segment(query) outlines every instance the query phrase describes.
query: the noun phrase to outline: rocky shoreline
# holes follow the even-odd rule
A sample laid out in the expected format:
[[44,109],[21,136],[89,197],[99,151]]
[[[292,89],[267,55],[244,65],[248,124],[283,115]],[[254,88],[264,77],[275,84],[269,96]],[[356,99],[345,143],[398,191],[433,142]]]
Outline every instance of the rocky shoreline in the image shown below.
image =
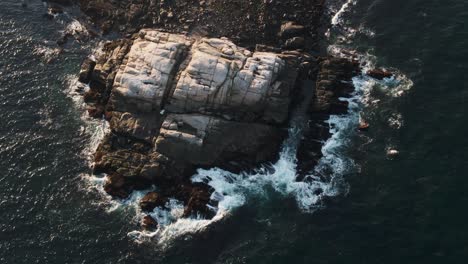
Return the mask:
[[[314,83],[314,97],[307,111],[308,125],[298,151],[298,181],[314,168],[321,156],[322,143],[330,137],[327,120],[330,115],[347,113],[347,105],[338,98],[350,95],[353,90],[351,78],[360,73],[359,64],[352,60],[328,57],[324,52],[322,34],[325,0],[277,1],[273,0],[251,1],[244,0],[188,1],[144,1],[53,0],[61,4],[77,4],[104,33],[120,32],[124,37],[105,43],[101,51],[84,61],[78,80],[87,86],[84,97],[89,115],[95,118],[104,118],[110,123],[111,133],[106,136],[95,153],[94,174],[108,174],[105,191],[114,197],[124,199],[133,191],[147,189],[156,184],[157,191],[148,193],[139,203],[145,212],[164,206],[169,198],[175,198],[185,205],[184,218],[196,215],[211,218],[216,212],[216,202],[211,198],[213,190],[207,184],[191,182],[190,178],[198,168],[219,167],[234,173],[257,168],[277,159],[281,144],[287,133],[287,125],[293,107],[302,100],[301,89],[305,83]],[[141,224],[145,228],[154,228],[158,224],[148,215]]]

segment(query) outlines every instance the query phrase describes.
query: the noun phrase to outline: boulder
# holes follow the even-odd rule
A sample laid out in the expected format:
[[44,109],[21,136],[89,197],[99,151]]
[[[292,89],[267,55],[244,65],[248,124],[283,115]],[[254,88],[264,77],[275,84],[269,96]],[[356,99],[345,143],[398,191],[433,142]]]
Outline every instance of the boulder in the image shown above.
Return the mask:
[[393,76],[393,73],[390,72],[382,69],[374,69],[367,71],[367,73],[366,74],[371,77],[379,80],[383,80],[385,78],[389,78]]
[[296,24],[297,23],[290,21],[286,21],[288,22],[284,22],[281,26],[280,34],[279,34],[281,38],[286,39],[293,37],[299,36],[303,34],[304,34],[305,29],[304,26]]
[[210,201],[211,193],[208,188],[200,187],[194,187],[190,193],[190,197],[184,209],[183,217],[189,217],[195,215],[199,215],[206,218],[211,218],[215,215],[215,211],[211,209],[211,208],[207,206]]
[[143,219],[141,224],[143,228],[143,229],[148,230],[153,230],[157,228],[158,227],[158,223],[154,218],[149,215],[146,215]]
[[78,81],[82,82],[83,83],[89,83],[89,82],[91,79],[91,75],[96,65],[96,61],[95,61],[90,58],[86,58],[81,65],[81,69],[79,74]]
[[139,204],[143,211],[152,211],[157,207],[164,207],[167,201],[167,199],[156,192],[151,192],[147,194],[140,200]]
[[122,175],[115,173],[113,173],[108,175],[106,181],[104,185],[104,190],[109,194],[115,197],[117,197],[123,199],[127,198],[132,190]]
[[304,48],[305,44],[305,39],[302,37],[293,37],[293,38],[286,40],[284,47],[287,49],[300,49]]

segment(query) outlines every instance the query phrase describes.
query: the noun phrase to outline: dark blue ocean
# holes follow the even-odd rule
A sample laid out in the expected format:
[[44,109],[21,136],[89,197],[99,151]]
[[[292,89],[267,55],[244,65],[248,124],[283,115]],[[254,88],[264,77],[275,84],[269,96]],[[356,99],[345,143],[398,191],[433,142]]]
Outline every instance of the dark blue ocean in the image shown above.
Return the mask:
[[[357,77],[354,82],[361,88],[359,110],[371,126],[368,132],[347,133],[336,139],[340,152],[350,162],[341,172],[336,195],[306,210],[301,205],[302,197],[295,191],[282,193],[265,183],[265,195],[250,196],[227,217],[207,230],[172,241],[171,247],[160,247],[157,243],[139,241],[129,234],[138,229],[133,210],[122,205],[113,210],[101,193],[89,183],[88,151],[93,141],[93,125],[82,116],[83,112],[71,90],[81,62],[97,44],[93,41],[71,42],[59,51],[55,43],[63,30],[73,24],[73,14],[60,15],[51,21],[43,16],[46,11],[41,1],[30,1],[28,8],[22,8],[20,0],[0,0],[0,263],[257,263],[354,263],[358,264],[401,263],[467,263],[468,256],[468,84],[465,76],[468,72],[468,2],[464,0],[351,0],[335,19],[336,23],[330,31],[329,43],[339,50],[348,50],[356,53],[365,67],[384,67],[398,74],[398,79],[384,83],[369,83]],[[400,151],[397,157],[389,158],[387,152],[392,149]],[[305,201],[308,206],[315,202]]]

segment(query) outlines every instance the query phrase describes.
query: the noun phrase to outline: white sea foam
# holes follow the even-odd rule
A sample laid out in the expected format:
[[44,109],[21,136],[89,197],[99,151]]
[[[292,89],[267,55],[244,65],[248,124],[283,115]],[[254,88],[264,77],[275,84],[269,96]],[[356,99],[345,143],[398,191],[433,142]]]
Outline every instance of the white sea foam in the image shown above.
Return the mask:
[[345,13],[350,7],[350,6],[355,4],[356,2],[356,0],[347,0],[340,8],[335,14],[332,18],[331,23],[334,26],[336,26],[343,23],[342,17],[343,13]]

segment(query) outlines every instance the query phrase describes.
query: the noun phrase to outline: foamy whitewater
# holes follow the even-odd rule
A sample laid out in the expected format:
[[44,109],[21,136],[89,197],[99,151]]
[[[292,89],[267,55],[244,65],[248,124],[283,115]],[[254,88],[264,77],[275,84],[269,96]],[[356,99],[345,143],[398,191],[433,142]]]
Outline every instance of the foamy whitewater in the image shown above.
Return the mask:
[[[232,214],[234,210],[249,202],[249,197],[255,196],[268,199],[267,190],[272,189],[278,194],[284,197],[293,197],[297,202],[298,208],[305,213],[310,213],[323,207],[324,197],[335,197],[339,195],[346,195],[349,189],[345,176],[359,168],[346,153],[352,144],[352,139],[356,133],[363,110],[367,107],[377,107],[382,99],[373,98],[370,93],[376,89],[383,91],[387,100],[400,97],[412,86],[412,82],[394,69],[395,77],[379,81],[364,75],[353,77],[353,83],[355,90],[351,98],[341,98],[349,102],[349,112],[344,115],[332,115],[329,119],[331,138],[324,142],[322,150],[323,155],[315,169],[300,182],[296,181],[297,173],[297,148],[303,134],[304,125],[307,120],[305,114],[312,97],[310,93],[295,110],[290,125],[288,138],[283,143],[279,159],[276,163],[264,167],[253,173],[234,174],[218,168],[208,169],[199,169],[192,178],[192,182],[205,182],[215,189],[211,199],[219,202],[217,208],[212,208],[217,214],[210,220],[200,218],[182,219],[183,204],[172,198],[165,207],[170,209],[157,208],[150,214],[159,224],[159,228],[154,232],[136,230],[127,234],[138,243],[152,241],[163,247],[169,246],[174,239],[186,235],[202,232],[207,227]],[[369,54],[359,54],[346,48],[346,43],[349,43],[357,32],[363,33],[371,37],[375,33],[361,27],[357,30],[343,26],[343,16],[356,1],[349,0],[337,10],[332,19],[332,29],[327,34],[329,38],[335,28],[341,33],[335,44],[330,46],[329,53],[334,56],[351,57],[360,61],[364,73],[375,66],[375,58]],[[157,190],[157,185],[146,191],[136,191],[126,200],[113,199],[103,191],[105,176],[82,175],[87,182],[86,187],[101,194],[102,200],[96,203],[100,206],[105,206],[109,212],[120,210],[131,210],[135,212],[134,223],[139,222],[144,215],[137,202],[149,191]],[[90,158],[109,129],[108,123],[103,120],[92,120],[83,116],[86,124],[82,131],[89,139],[89,146],[83,154]],[[88,87],[79,88],[76,79],[70,78],[70,92],[78,107],[84,108],[80,93]],[[403,117],[397,112],[389,120],[389,126],[398,129],[403,123]]]

